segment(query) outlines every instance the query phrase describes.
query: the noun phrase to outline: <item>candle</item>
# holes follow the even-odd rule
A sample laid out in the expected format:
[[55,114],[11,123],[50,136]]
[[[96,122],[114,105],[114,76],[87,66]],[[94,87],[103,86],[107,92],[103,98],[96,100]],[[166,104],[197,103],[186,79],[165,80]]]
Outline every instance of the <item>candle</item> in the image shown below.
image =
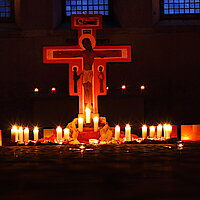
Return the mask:
[[162,136],[162,125],[160,123],[157,127],[157,138],[161,138]]
[[0,129],[0,146],[2,146],[2,131]]
[[13,127],[12,125],[11,134],[11,141],[13,142],[17,142],[18,140],[18,132],[17,127],[15,124]]
[[148,126],[144,125],[142,127],[142,138],[145,139],[147,138],[147,127]]
[[165,124],[164,127],[164,135],[165,139],[170,139],[171,138],[172,126],[169,124]]
[[64,138],[67,140],[69,140],[69,134],[70,132],[68,128],[65,128],[64,131]]
[[154,138],[155,136],[155,126],[150,126],[150,131],[149,136],[150,138]]
[[125,128],[125,140],[127,141],[131,141],[131,128],[129,124],[127,124]]
[[28,143],[29,137],[29,128],[27,126],[24,130],[24,142],[27,143]]
[[23,143],[23,127],[20,126],[18,129],[18,134],[20,144],[21,143]]
[[115,128],[115,140],[119,140],[120,136],[120,126],[118,124]]
[[94,132],[97,132],[98,130],[99,116],[98,118],[97,116],[93,118],[94,126]]
[[62,140],[62,129],[59,125],[56,129],[57,137],[57,142],[61,142]]
[[164,124],[163,128],[164,132],[164,138],[166,139],[168,132],[167,134],[168,130],[168,124]]
[[34,140],[36,140],[36,142],[39,138],[39,129],[36,125],[33,130]]
[[83,132],[83,123],[84,119],[82,118],[78,118],[78,128],[79,132]]
[[86,123],[90,123],[91,121],[91,110],[88,108],[87,107],[85,111],[86,113]]

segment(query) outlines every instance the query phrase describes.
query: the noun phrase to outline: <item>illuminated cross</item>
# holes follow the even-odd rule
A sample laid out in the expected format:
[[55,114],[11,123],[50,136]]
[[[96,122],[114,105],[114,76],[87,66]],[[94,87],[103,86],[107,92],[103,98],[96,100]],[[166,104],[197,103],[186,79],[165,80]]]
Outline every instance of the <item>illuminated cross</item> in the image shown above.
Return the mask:
[[100,29],[102,26],[102,22],[101,15],[72,15],[72,29],[78,29],[79,46],[63,46],[43,47],[43,63],[69,63],[69,90],[71,96],[79,96],[79,114],[84,114],[86,107],[90,108],[93,114],[96,115],[98,114],[98,95],[107,95],[106,84],[106,63],[111,62],[131,62],[131,46],[96,46],[96,29]]

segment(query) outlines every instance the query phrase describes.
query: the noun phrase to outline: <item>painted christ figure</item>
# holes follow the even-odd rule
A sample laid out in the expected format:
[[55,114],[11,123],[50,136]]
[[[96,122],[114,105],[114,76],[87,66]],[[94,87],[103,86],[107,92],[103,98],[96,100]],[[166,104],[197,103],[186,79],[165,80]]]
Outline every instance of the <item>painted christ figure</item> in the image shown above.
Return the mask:
[[94,86],[92,85],[93,73],[93,65],[95,57],[103,58],[106,57],[121,57],[121,50],[113,50],[95,51],[93,50],[91,41],[89,38],[85,38],[82,40],[82,44],[85,49],[86,50],[80,51],[54,51],[53,53],[53,57],[56,58],[61,58],[66,57],[64,58],[78,57],[82,57],[83,59],[83,69],[81,74],[78,74],[82,76],[82,84],[84,89],[85,97],[85,103],[84,101],[85,106],[91,109],[92,112],[93,108],[93,103],[92,105],[93,99],[92,100],[93,95],[92,92],[94,87],[94,89],[98,89]]

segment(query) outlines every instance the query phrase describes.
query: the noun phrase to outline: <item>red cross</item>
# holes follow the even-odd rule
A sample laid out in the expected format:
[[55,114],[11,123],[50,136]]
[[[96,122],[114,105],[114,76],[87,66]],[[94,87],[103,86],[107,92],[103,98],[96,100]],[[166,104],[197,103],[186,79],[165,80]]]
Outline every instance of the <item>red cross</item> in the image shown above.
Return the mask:
[[[101,27],[101,16],[97,15],[87,16],[89,15],[76,15],[72,17],[72,27],[79,30],[79,46],[55,46],[43,47],[43,63],[69,63],[69,90],[71,96],[79,96],[79,114],[84,114],[86,106],[91,100],[92,110],[93,114],[98,114],[98,95],[107,95],[106,84],[106,62],[131,62],[131,46],[95,46],[96,42],[96,29]],[[91,82],[91,91],[89,91],[92,96],[88,97],[86,88],[84,84],[86,81]],[[82,42],[86,37],[91,41],[92,48],[87,47],[87,44],[84,45]],[[83,20],[84,22],[82,27],[80,23],[79,25],[79,20],[82,24]],[[97,21],[97,26],[94,26],[96,19]],[[85,21],[89,23],[87,25]],[[79,17],[80,16],[81,20],[80,21]],[[92,77],[89,75],[92,74]]]

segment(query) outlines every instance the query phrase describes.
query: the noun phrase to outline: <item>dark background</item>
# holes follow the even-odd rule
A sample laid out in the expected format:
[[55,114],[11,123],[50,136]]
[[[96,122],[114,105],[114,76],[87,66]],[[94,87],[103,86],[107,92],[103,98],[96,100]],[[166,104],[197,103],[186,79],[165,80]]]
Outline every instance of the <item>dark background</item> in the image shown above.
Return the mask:
[[[139,125],[144,122],[155,123],[168,121],[174,124],[194,124],[199,123],[200,103],[199,71],[200,63],[200,20],[164,20],[160,18],[159,0],[114,0],[111,5],[111,17],[103,19],[104,28],[97,31],[97,45],[132,45],[132,63],[107,63],[107,83],[110,89],[108,95],[99,98],[99,111],[102,116],[106,116],[108,121],[112,124],[124,124],[128,122]],[[15,0],[15,21],[11,23],[0,23],[0,127],[5,130],[13,123],[20,123],[24,125],[31,125],[38,124],[44,127],[53,127],[59,124],[65,125],[78,115],[78,97],[69,97],[68,82],[68,64],[42,64],[42,46],[77,45],[77,32],[70,29],[70,19],[63,20],[61,0],[31,0],[27,1]],[[120,88],[122,84],[126,84],[127,90],[123,93]],[[40,91],[38,95],[34,95],[33,89],[37,86]],[[57,87],[57,92],[53,95],[50,91],[51,87]],[[147,89],[141,93],[140,88],[143,83]]]

